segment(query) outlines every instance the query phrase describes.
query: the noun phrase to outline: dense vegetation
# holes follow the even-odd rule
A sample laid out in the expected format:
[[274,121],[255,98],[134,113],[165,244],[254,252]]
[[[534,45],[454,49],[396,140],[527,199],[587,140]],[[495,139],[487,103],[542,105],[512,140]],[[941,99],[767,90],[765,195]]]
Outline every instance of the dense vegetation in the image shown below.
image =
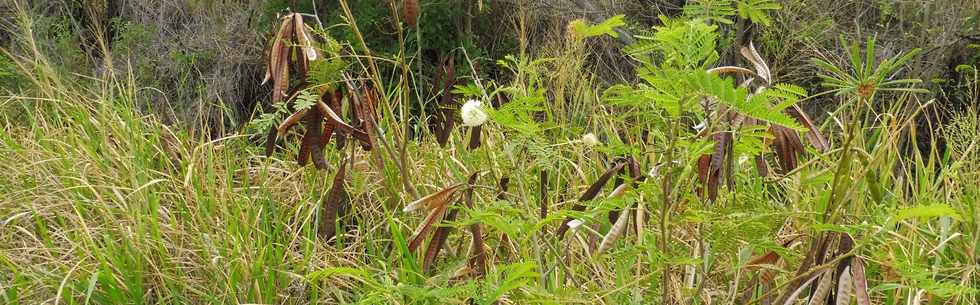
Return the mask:
[[346,0],[248,1],[179,0],[32,1],[0,0],[0,304],[980,304],[980,113],[980,4],[969,1],[776,1],[769,0],[633,1]]

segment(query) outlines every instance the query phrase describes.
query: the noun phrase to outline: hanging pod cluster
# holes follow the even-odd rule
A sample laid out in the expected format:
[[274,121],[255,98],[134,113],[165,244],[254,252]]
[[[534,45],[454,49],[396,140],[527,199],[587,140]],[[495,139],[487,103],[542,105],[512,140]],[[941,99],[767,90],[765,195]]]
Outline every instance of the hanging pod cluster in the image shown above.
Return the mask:
[[[473,209],[473,187],[481,172],[472,173],[467,182],[454,184],[439,191],[428,195],[408,204],[402,211],[411,212],[418,210],[422,210],[428,213],[423,221],[414,232],[408,244],[408,249],[414,252],[422,245],[427,236],[431,235],[424,255],[422,267],[424,271],[429,270],[433,265],[437,256],[445,244],[453,229],[449,226],[439,226],[441,224],[453,221],[457,217],[458,209],[451,209],[452,204],[461,200],[468,208]],[[478,223],[473,223],[468,227],[471,235],[470,254],[466,265],[456,271],[454,277],[458,278],[469,277],[481,277],[486,274],[487,262],[486,246],[483,237],[482,226]],[[462,190],[461,197],[456,195]]]
[[[312,160],[315,166],[320,169],[328,168],[324,156],[324,149],[331,139],[336,137],[338,147],[343,147],[349,137],[356,139],[365,150],[369,150],[375,145],[370,133],[376,126],[376,116],[375,109],[378,97],[371,86],[366,83],[358,88],[349,77],[344,76],[344,89],[329,89],[328,84],[311,84],[307,76],[312,62],[325,59],[315,44],[315,38],[310,27],[304,23],[302,14],[292,12],[282,17],[282,22],[268,50],[269,60],[264,84],[272,80],[272,95],[271,102],[275,104],[285,102],[294,112],[268,133],[266,144],[266,153],[268,157],[274,153],[278,139],[282,138],[294,126],[302,122],[305,128],[305,132],[301,139],[298,161],[299,165],[305,165]],[[314,92],[317,97],[313,104],[303,108],[297,108],[296,98],[304,90]],[[341,116],[345,100],[349,102],[349,107],[351,123],[347,123]]]
[[[715,145],[712,153],[701,156],[698,162],[698,176],[704,186],[701,193],[711,200],[717,199],[718,190],[722,182],[732,183],[734,152],[733,131],[740,128],[761,125],[762,121],[746,116],[720,104],[712,112],[708,122],[718,122],[720,126],[707,126],[699,132],[700,136],[713,138]],[[779,167],[777,172],[785,174],[797,168],[799,158],[805,151],[800,133],[789,127],[773,123],[768,125],[768,131],[773,138],[768,143],[772,148]],[[752,64],[755,71],[740,67],[732,66],[719,67],[708,70],[709,73],[728,74],[737,74],[749,78],[740,85],[746,87],[752,86],[757,94],[772,86],[772,76],[768,66],[750,41],[749,46],[740,48],[741,55]],[[807,114],[798,105],[794,104],[784,112],[808,130],[805,136],[812,146],[821,153],[829,150],[829,144]],[[755,156],[756,167],[760,175],[769,176],[769,167],[763,154]]]

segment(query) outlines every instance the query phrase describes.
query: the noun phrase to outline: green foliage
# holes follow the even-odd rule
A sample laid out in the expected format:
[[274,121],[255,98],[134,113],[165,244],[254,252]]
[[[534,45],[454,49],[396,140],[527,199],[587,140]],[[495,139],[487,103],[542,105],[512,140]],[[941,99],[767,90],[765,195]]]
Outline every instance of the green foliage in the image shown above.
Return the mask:
[[619,36],[618,35],[615,30],[618,27],[625,26],[625,15],[617,15],[607,19],[600,23],[596,24],[589,24],[585,21],[580,19],[572,21],[569,26],[576,36],[580,38],[587,38],[605,35],[613,37]]
[[299,93],[294,101],[294,108],[298,110],[305,109],[309,109],[314,106],[319,99],[319,96],[310,90],[304,90],[299,92]]
[[683,8],[685,17],[691,19],[703,19],[712,22],[716,22],[722,24],[733,24],[732,17],[736,15],[736,9],[733,0],[697,0],[693,1],[689,1]]
[[755,23],[761,24],[768,27],[771,23],[771,19],[769,17],[769,11],[778,10],[783,7],[778,2],[771,0],[738,0],[737,7],[738,15],[742,18],[748,19]]
[[926,92],[925,90],[913,87],[922,80],[912,78],[906,79],[893,79],[895,75],[905,64],[919,53],[921,49],[914,49],[906,53],[900,54],[879,63],[875,62],[875,41],[873,37],[869,37],[865,45],[864,55],[862,54],[859,46],[856,42],[848,43],[845,39],[841,38],[850,66],[845,70],[825,60],[816,58],[812,60],[813,64],[824,70],[824,74],[820,75],[824,86],[829,88],[829,92],[838,95],[844,95],[861,98],[863,100],[870,100],[879,92],[885,91],[900,92]]
[[548,60],[535,60],[531,61],[523,58],[519,59],[513,56],[508,56],[503,60],[499,60],[498,65],[517,74],[515,78],[524,82],[498,89],[501,93],[506,94],[510,97],[511,101],[494,110],[489,111],[492,120],[507,129],[516,131],[525,138],[531,138],[542,132],[542,124],[535,119],[535,113],[546,110],[544,106],[546,89],[543,85],[541,71],[542,65]]
[[315,30],[316,35],[324,41],[316,46],[322,52],[322,57],[317,60],[311,62],[307,75],[310,82],[316,86],[324,86],[326,90],[331,91],[336,89],[339,82],[342,81],[342,76],[351,64],[341,56],[345,44],[342,43],[329,36],[329,32],[322,30]]
[[[638,70],[639,77],[646,83],[634,89],[623,86],[616,86],[607,91],[607,100],[615,105],[643,108],[653,106],[665,113],[670,119],[679,120],[685,113],[690,112],[703,115],[703,110],[696,106],[705,98],[720,102],[745,115],[765,121],[797,129],[802,129],[795,120],[781,112],[806,95],[805,90],[796,86],[786,85],[778,85],[750,95],[747,88],[735,86],[733,81],[712,73],[706,73],[705,69],[719,59],[715,46],[717,38],[716,28],[699,21],[670,21],[667,26],[659,27],[653,38],[648,42],[639,42],[645,46],[633,49],[653,49],[662,60],[659,66],[654,66],[642,56],[637,56],[645,66]],[[782,100],[779,104],[771,105],[773,100]]]
[[503,296],[513,291],[526,286],[536,279],[539,275],[535,270],[535,265],[530,263],[518,263],[514,264],[501,266],[498,273],[495,273],[493,277],[488,278],[487,282],[496,284],[490,287],[489,294],[477,300],[477,304],[484,305],[488,305],[495,304]]
[[128,22],[117,17],[111,20],[110,25],[116,32],[112,46],[113,52],[129,53],[134,52],[138,52],[142,46],[143,47],[150,43],[151,32],[149,28],[144,25]]
[[[705,69],[718,60],[719,56],[716,49],[718,37],[717,26],[707,24],[696,20],[686,21],[673,21],[663,18],[665,26],[655,27],[656,31],[653,38],[656,47],[654,49],[662,59],[661,65],[668,68],[685,69]],[[650,62],[643,62],[648,68],[651,64]],[[648,72],[640,71],[641,75]]]
[[0,87],[9,90],[15,89],[21,86],[27,80],[22,77],[16,64],[5,54],[0,54]]
[[894,222],[900,221],[912,218],[941,217],[940,216],[950,217],[959,220],[964,220],[953,208],[946,204],[941,204],[937,203],[935,204],[925,205],[900,209],[896,213]]
[[781,9],[782,5],[773,0],[697,0],[693,1],[688,1],[683,8],[684,16],[690,19],[701,19],[711,22],[727,25],[731,25],[734,23],[733,18],[737,15],[741,18],[749,20],[754,23],[768,26],[772,23],[769,14],[773,11]]

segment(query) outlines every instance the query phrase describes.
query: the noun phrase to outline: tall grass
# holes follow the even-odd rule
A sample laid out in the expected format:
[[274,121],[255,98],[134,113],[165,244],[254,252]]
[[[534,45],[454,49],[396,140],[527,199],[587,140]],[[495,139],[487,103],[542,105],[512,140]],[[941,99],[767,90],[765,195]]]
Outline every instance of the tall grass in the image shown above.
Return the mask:
[[[653,304],[734,304],[738,299],[759,303],[815,271],[836,267],[830,259],[809,269],[797,271],[821,236],[846,233],[855,239],[851,255],[865,260],[873,304],[978,304],[980,232],[980,181],[974,172],[980,132],[957,130],[956,154],[940,155],[936,146],[925,152],[906,148],[916,139],[915,117],[931,104],[912,92],[838,97],[841,109],[831,152],[809,151],[797,169],[784,175],[758,176],[749,162],[736,164],[733,183],[711,202],[697,192],[696,162],[710,142],[678,137],[669,147],[659,124],[670,119],[636,120],[626,108],[604,102],[583,63],[588,49],[561,36],[547,61],[522,53],[511,64],[513,81],[482,87],[485,95],[506,94],[517,102],[548,96],[557,100],[539,104],[547,115],[540,127],[519,119],[486,123],[481,148],[468,150],[468,129],[456,130],[444,149],[425,131],[417,142],[409,138],[405,119],[413,94],[409,55],[389,60],[361,54],[363,73],[379,83],[386,81],[373,65],[391,64],[402,73],[384,87],[381,129],[388,131],[384,144],[404,153],[365,152],[351,144],[341,150],[329,145],[326,171],[297,166],[291,158],[297,147],[288,140],[284,151],[267,159],[248,134],[231,132],[219,139],[173,127],[138,110],[141,87],[132,77],[60,75],[33,45],[30,18],[24,14],[16,61],[31,85],[0,99],[0,299],[5,304],[463,304]],[[457,218],[439,225],[454,228],[433,268],[422,271],[422,254],[408,251],[409,238],[424,216],[401,212],[403,205],[457,183],[479,171],[485,171],[470,188],[473,206],[453,202]],[[339,166],[347,157],[352,161],[337,238],[325,241],[317,234],[321,209]],[[617,197],[609,186],[591,201],[575,202],[621,155],[634,157],[648,179],[636,182],[626,174],[615,180],[636,185]],[[466,276],[473,238],[468,229],[480,224],[489,267],[484,277]],[[626,209],[632,213],[622,237],[600,252],[597,247],[616,221],[610,215]],[[561,237],[554,230],[569,217],[585,223]],[[605,143],[592,147],[578,139],[586,132],[597,133]],[[670,206],[663,205],[665,179],[676,179]],[[771,271],[769,284],[745,290],[765,270]],[[782,258],[769,264],[749,265],[770,251]],[[679,135],[687,132],[687,121],[672,121]],[[541,170],[553,178],[541,193]],[[653,134],[650,141],[639,141],[644,128]],[[507,192],[497,186],[505,176],[510,181]],[[758,136],[751,130],[739,130],[748,139]],[[888,107],[852,107],[857,103]],[[535,113],[538,107],[513,111]],[[621,131],[632,143],[618,139]],[[539,215],[543,203],[550,213]],[[570,211],[579,202],[583,211]]]

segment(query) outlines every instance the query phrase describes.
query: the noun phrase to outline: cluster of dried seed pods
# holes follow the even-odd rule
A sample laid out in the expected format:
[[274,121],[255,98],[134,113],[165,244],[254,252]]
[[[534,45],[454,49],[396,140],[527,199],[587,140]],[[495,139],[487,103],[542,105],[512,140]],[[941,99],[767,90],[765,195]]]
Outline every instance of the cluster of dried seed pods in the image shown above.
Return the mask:
[[[712,153],[701,156],[698,163],[698,175],[703,185],[702,194],[711,200],[716,200],[721,183],[726,180],[730,185],[733,172],[733,132],[729,129],[717,128],[712,125],[700,131],[700,136],[711,136],[716,142]],[[773,137],[770,143],[773,149],[781,173],[787,173],[797,167],[799,157],[805,152],[800,133],[792,129],[776,124],[770,124],[769,131]],[[709,73],[730,74],[737,74],[752,77],[742,85],[748,86],[755,82],[760,83],[755,86],[757,92],[771,86],[771,73],[768,66],[750,42],[749,46],[741,48],[740,52],[754,67],[755,71],[739,67],[727,66],[710,69]],[[785,112],[810,131],[805,135],[812,146],[822,152],[829,150],[829,144],[819,131],[818,128],[805,112],[795,104]],[[726,122],[731,129],[762,124],[757,120],[737,113],[721,105],[713,113],[716,122]],[[755,159],[758,172],[763,176],[768,176],[769,170],[764,155],[757,155]]]
[[[305,86],[305,77],[309,67],[310,61],[318,60],[322,57],[318,50],[313,46],[313,38],[310,34],[311,30],[303,21],[303,15],[295,13],[290,13],[281,17],[281,24],[266,51],[268,58],[268,62],[262,86],[272,80],[271,104],[278,104],[301,88]],[[266,149],[266,155],[270,155],[274,152],[277,133],[276,128],[270,128],[267,138]],[[298,75],[301,84],[290,87],[293,74]],[[297,117],[297,121],[303,117]]]
[[[318,169],[327,168],[323,150],[332,138],[336,138],[338,147],[344,147],[349,136],[356,139],[365,150],[370,150],[374,144],[371,134],[376,126],[376,109],[377,97],[371,86],[366,84],[357,89],[349,78],[345,76],[345,89],[328,90],[324,84],[311,84],[306,80],[311,62],[324,59],[319,50],[314,45],[315,38],[310,27],[304,23],[302,14],[291,13],[282,17],[282,22],[268,50],[269,61],[264,84],[272,80],[272,103],[290,102],[303,90],[314,90],[319,94],[319,98],[311,108],[298,109],[277,126],[269,131],[266,144],[266,153],[269,157],[275,151],[277,140],[285,135],[294,126],[302,122],[306,130],[302,137],[297,160],[300,165],[306,165],[311,160]],[[348,124],[340,115],[344,107],[345,91],[350,105],[349,110],[352,123]],[[292,80],[298,81],[295,85],[289,86]]]
[[[480,173],[471,174],[467,182],[454,184],[439,191],[423,197],[407,205],[402,211],[408,212],[423,210],[428,212],[425,219],[414,232],[407,247],[411,251],[416,251],[422,244],[435,227],[424,255],[422,267],[426,272],[433,264],[438,254],[444,246],[453,228],[446,226],[438,226],[442,223],[455,220],[458,210],[450,206],[460,198],[469,209],[473,207],[473,186]],[[469,231],[472,236],[468,264],[456,272],[456,277],[482,277],[486,272],[486,253],[482,230],[482,226],[478,223],[469,225]],[[456,196],[459,191],[463,191],[462,198]]]
[[[855,299],[858,305],[871,305],[863,259],[852,253],[854,240],[846,232],[820,235],[796,272],[796,277],[786,284],[782,294],[777,294],[773,289],[776,268],[764,266],[774,266],[781,263],[781,258],[776,252],[770,251],[749,261],[745,268],[749,271],[759,269],[739,298],[739,304],[759,303],[764,304],[795,304],[797,299],[811,286],[808,305],[829,304],[848,305]],[[791,239],[783,243],[785,247],[795,239]],[[830,249],[836,243],[837,251]]]
[[[363,87],[363,93],[357,93],[357,89],[349,85],[348,88],[351,114],[353,125],[346,123],[334,109],[341,110],[343,106],[344,96],[341,90],[324,93],[312,108],[298,110],[284,120],[277,128],[275,136],[269,138],[267,146],[274,146],[276,139],[286,134],[290,128],[303,121],[307,129],[302,139],[298,159],[299,165],[305,165],[311,158],[317,168],[323,169],[327,167],[324,158],[324,149],[332,137],[336,137],[338,141],[338,147],[343,147],[348,136],[358,141],[364,150],[369,150],[373,148],[374,140],[370,133],[376,125],[375,120],[373,93],[368,84]],[[363,102],[361,98],[362,94],[367,97]]]

